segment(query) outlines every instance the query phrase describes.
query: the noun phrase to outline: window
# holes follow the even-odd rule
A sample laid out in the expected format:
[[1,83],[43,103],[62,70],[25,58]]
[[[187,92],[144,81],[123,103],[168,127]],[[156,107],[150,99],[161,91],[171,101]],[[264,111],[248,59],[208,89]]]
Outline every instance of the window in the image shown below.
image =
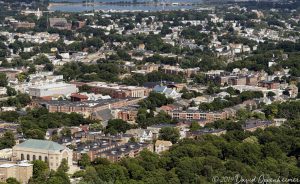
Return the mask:
[[30,156],[31,155],[27,154],[27,160],[30,161]]
[[49,161],[48,160],[47,156],[45,156],[45,162]]
[[42,160],[42,156],[39,156],[39,160]]
[[24,154],[21,154],[21,160],[24,160]]
[[34,155],[33,154],[33,159],[31,160],[35,161],[36,160],[36,156]]

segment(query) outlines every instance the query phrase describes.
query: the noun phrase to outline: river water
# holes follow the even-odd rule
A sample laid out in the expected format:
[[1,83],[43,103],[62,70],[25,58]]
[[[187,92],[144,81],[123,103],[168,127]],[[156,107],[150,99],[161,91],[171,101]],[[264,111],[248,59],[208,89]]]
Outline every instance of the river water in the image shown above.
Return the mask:
[[[63,4],[52,4],[48,7],[50,11],[58,11],[77,12],[90,11],[94,10],[111,11],[163,11],[176,10],[180,10],[184,9],[185,10],[197,8],[197,6],[193,5],[185,5],[181,3],[199,3],[202,1],[200,0],[161,0],[158,2],[166,2],[167,4],[174,3],[178,3],[180,4],[166,5],[158,4],[160,5],[152,4],[95,4],[94,6],[88,5],[87,7],[85,3],[81,3],[84,1],[82,0],[67,0],[67,2],[77,2],[73,4],[67,4],[61,3]],[[112,2],[131,1],[129,0],[95,0],[95,2],[102,2],[107,3]],[[51,2],[66,2],[66,0],[51,0]],[[149,2],[149,0],[137,0],[137,2]]]

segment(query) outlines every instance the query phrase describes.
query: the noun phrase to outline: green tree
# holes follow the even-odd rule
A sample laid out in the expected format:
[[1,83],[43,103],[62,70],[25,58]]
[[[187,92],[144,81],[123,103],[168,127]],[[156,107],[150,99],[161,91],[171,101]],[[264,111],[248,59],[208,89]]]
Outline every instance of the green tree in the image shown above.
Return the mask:
[[81,155],[81,159],[79,161],[79,165],[81,166],[86,167],[91,165],[91,161],[89,156],[87,156],[89,155],[85,153]]
[[200,129],[201,127],[198,122],[192,122],[190,126],[190,131],[195,131]]
[[63,159],[62,160],[59,167],[58,166],[57,172],[64,172],[64,173],[68,172],[69,168],[67,160],[65,158]]
[[7,78],[6,74],[4,73],[0,73],[0,87],[6,87],[8,85]]
[[273,92],[271,91],[270,91],[267,93],[267,97],[273,97],[277,95]]
[[32,160],[33,168],[33,177],[34,181],[45,181],[48,176],[49,169],[48,165],[49,164],[45,162],[40,160],[34,160],[33,162]]
[[10,131],[6,131],[3,136],[3,137],[0,138],[0,149],[8,148],[12,148],[16,143],[15,140],[14,133]]
[[15,89],[11,87],[7,86],[6,89],[7,87],[7,95],[10,96],[15,96],[17,93]]
[[179,130],[175,128],[171,127],[163,127],[159,132],[159,139],[163,140],[170,141],[174,144],[175,143],[179,140],[180,136]]
[[16,178],[9,177],[11,178],[7,178],[6,181],[7,184],[20,184],[19,180],[18,182]]
[[112,119],[114,120],[110,120],[109,119],[108,124],[106,128],[106,130],[108,133],[112,133],[114,134],[116,132],[120,132],[118,133],[122,132],[124,133],[131,128],[130,124],[129,124],[125,121],[124,121],[121,119]]

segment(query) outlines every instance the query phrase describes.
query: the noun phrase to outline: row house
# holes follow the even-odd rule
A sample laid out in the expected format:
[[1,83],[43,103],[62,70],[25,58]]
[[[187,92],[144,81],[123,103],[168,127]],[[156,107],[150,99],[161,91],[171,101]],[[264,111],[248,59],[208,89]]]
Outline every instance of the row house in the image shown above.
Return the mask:
[[208,135],[207,134],[219,136],[226,133],[226,130],[222,129],[200,129],[202,130],[191,131],[187,132],[187,137],[190,138],[196,139],[204,135]]
[[126,144],[119,146],[118,146],[114,148],[100,153],[98,156],[102,158],[105,158],[112,162],[117,162],[124,158],[133,158],[137,157],[140,153],[142,151],[145,149],[149,150],[149,151],[153,152],[153,146],[152,144],[142,143],[126,143]]
[[108,140],[95,140],[91,142],[86,142],[77,144],[76,147],[73,152],[73,161],[78,162],[81,158],[82,154],[87,154],[90,158],[92,162],[94,160],[100,155],[98,154],[112,149],[122,144],[119,144],[121,143],[110,139]]
[[267,120],[251,119],[250,120],[246,120],[245,124],[241,127],[246,131],[248,131],[252,132],[259,128],[262,129],[264,129],[270,126],[274,126],[275,125],[274,122]]

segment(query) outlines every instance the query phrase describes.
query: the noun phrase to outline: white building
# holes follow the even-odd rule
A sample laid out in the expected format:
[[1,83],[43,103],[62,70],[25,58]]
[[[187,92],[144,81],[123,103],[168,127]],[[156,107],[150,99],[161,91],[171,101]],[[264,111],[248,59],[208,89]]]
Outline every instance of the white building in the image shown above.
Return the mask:
[[6,95],[7,94],[7,90],[6,87],[0,87],[0,95]]
[[78,92],[78,88],[73,84],[69,84],[61,82],[62,83],[45,84],[47,85],[39,86],[35,86],[29,87],[29,95],[33,97],[37,97],[54,96],[66,96],[69,94]]

